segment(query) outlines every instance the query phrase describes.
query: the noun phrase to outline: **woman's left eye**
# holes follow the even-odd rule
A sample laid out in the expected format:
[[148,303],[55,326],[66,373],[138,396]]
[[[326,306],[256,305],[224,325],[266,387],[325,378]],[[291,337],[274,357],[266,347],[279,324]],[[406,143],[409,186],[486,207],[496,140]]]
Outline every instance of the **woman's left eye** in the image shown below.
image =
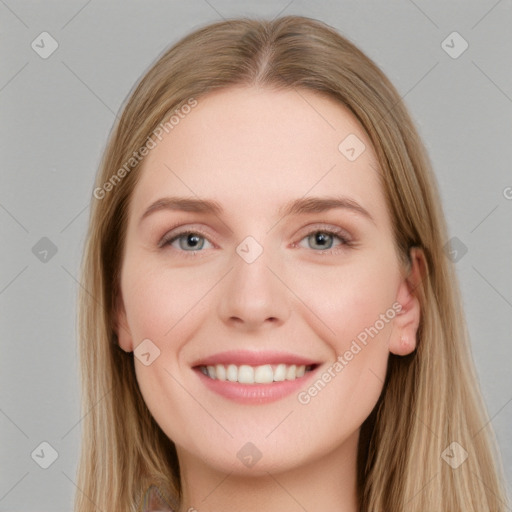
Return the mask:
[[336,249],[333,250],[333,242],[336,238],[341,242],[336,247],[347,245],[350,243],[348,239],[342,231],[327,229],[319,229],[311,232],[300,241],[307,240],[312,247],[324,251],[331,252],[336,252]]

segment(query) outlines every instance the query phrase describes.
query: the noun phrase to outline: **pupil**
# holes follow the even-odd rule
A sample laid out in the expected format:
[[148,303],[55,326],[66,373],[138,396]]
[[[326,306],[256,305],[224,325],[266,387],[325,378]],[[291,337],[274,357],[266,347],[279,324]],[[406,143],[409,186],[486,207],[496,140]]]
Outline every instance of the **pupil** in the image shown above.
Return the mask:
[[199,236],[193,234],[189,234],[187,238],[188,238],[188,243],[195,247],[198,243]]
[[331,236],[325,233],[319,232],[315,235],[315,243],[320,244],[318,245],[324,246],[328,242],[328,238]]
[[322,233],[319,233],[317,236],[317,242],[319,242],[321,244],[325,243],[326,235]]

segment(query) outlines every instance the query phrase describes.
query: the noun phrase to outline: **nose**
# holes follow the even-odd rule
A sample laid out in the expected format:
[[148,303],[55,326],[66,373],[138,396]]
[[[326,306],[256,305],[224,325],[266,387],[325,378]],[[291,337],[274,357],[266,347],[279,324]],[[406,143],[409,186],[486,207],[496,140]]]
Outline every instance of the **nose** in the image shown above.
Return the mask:
[[249,262],[235,252],[232,259],[233,267],[223,281],[223,286],[219,288],[220,299],[218,303],[218,313],[222,321],[231,328],[235,327],[242,331],[252,331],[282,325],[290,315],[291,307],[290,293],[285,285],[286,279],[280,269],[279,261],[275,254],[271,254],[270,249],[264,248],[262,253],[253,261]]

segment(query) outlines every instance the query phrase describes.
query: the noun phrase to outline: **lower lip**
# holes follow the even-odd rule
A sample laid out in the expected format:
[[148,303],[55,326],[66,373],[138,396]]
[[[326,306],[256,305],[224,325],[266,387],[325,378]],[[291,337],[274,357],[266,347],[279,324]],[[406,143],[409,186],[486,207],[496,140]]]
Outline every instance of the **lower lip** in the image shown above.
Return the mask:
[[236,402],[246,404],[263,404],[279,400],[303,388],[319,367],[307,372],[301,377],[295,379],[265,384],[242,384],[237,382],[225,381],[210,378],[203,373],[200,369],[195,369],[202,383],[211,390],[224,397]]

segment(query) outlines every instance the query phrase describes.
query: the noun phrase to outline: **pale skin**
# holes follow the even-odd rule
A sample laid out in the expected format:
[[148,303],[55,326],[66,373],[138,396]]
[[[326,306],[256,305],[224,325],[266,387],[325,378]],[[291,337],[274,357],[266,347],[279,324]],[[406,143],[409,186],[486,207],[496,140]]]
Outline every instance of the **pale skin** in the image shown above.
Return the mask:
[[[136,377],[147,405],[159,426],[177,446],[184,496],[182,510],[215,511],[356,511],[356,457],[360,426],[371,412],[382,390],[389,354],[406,355],[415,349],[421,308],[413,290],[420,278],[422,253],[413,249],[409,274],[401,265],[393,240],[391,219],[378,177],[378,163],[367,135],[347,109],[335,101],[313,92],[240,87],[219,91],[198,100],[198,106],[147,155],[130,204],[116,320],[120,347],[129,352],[148,338],[161,352],[148,367],[135,358]],[[228,350],[280,350],[320,362],[305,390],[345,352],[357,335],[373,324],[397,302],[402,308],[307,405],[298,401],[296,392],[265,404],[239,404],[206,388],[191,365],[198,359]],[[283,216],[279,210],[292,200],[314,197],[344,196],[367,212],[346,207]],[[222,213],[196,212],[160,208],[140,219],[151,204],[170,195],[212,200],[222,206]],[[367,148],[355,161],[349,161],[338,149],[341,140],[354,133]],[[250,235],[264,251],[249,264],[235,249]],[[248,441],[258,448],[262,458],[249,468],[236,455]],[[181,230],[192,230],[198,238],[189,243],[186,235],[171,241]],[[321,245],[313,235],[339,229]],[[165,234],[169,244],[158,246]]]

